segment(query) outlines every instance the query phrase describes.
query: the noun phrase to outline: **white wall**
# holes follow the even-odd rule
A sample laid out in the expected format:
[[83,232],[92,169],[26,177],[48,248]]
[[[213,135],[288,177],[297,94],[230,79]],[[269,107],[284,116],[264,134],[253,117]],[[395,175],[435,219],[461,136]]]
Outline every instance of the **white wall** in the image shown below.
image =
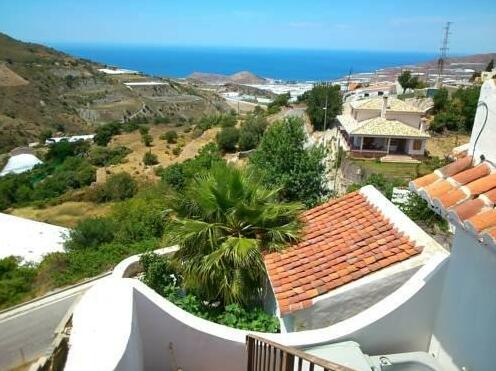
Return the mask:
[[[136,279],[113,277],[105,283],[100,283],[86,293],[75,311],[66,371],[106,370],[166,370],[200,370],[211,371],[224,370],[241,371],[246,369],[245,341],[246,331],[237,330],[200,319],[180,309]],[[430,340],[432,323],[444,275],[445,255],[436,255],[405,284],[385,299],[353,317],[326,328],[287,334],[262,334],[262,336],[285,345],[303,347],[347,340],[354,340],[360,343],[364,352],[371,354],[381,354],[389,352],[426,351]]]
[[289,315],[293,328],[287,330],[300,331],[316,329],[327,327],[351,317],[369,308],[395,291],[410,278],[416,271],[418,267],[394,273],[386,275],[376,280],[347,289],[334,295],[328,296],[314,303],[310,308],[296,312],[292,315]]
[[430,352],[434,354],[448,371],[460,369],[465,366],[468,371],[490,371],[495,369],[496,359],[496,251],[492,248],[479,243],[475,236],[469,234],[460,227],[457,230],[447,271],[446,278],[430,347]]
[[[473,126],[470,142],[469,153],[472,153],[474,146],[476,143],[475,151],[474,158],[479,159],[482,154],[488,159],[496,163],[496,148],[495,144],[496,132],[496,82],[492,79],[487,81],[482,85],[479,100],[479,104]],[[477,138],[482,129],[482,132],[476,145]],[[489,111],[487,109],[484,103],[488,105]],[[486,123],[483,129],[484,122]]]

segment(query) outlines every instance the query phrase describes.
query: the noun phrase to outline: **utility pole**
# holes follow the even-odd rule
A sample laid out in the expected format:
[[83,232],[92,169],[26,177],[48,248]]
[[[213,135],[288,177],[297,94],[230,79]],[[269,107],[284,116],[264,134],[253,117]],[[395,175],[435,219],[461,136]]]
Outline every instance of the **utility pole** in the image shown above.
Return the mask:
[[442,43],[440,50],[440,56],[438,60],[437,73],[438,73],[437,82],[436,84],[439,89],[442,85],[442,75],[444,71],[444,67],[446,62],[447,57],[447,53],[449,49],[448,46],[450,32],[450,28],[453,22],[448,21],[445,26],[444,29],[444,35]]
[[327,85],[324,85],[326,94],[325,104],[324,111],[324,135],[325,137],[325,133],[327,125],[327,118],[328,100],[328,94]]

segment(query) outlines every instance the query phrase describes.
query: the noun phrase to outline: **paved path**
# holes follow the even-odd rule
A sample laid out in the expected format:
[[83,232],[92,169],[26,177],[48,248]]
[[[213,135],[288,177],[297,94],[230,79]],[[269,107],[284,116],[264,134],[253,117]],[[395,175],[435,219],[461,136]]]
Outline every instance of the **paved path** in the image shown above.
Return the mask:
[[48,295],[39,299],[0,314],[0,370],[7,370],[33,361],[40,357],[47,350],[54,338],[56,329],[66,314],[88,289],[96,282],[107,277],[100,277],[84,283],[76,285],[53,294]]

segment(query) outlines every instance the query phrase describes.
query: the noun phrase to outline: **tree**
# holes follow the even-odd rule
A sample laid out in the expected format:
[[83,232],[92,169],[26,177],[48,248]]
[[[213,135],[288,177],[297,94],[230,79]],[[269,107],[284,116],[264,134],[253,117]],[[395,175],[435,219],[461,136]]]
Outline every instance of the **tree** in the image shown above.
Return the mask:
[[418,87],[420,83],[417,77],[412,76],[411,71],[407,70],[404,70],[398,77],[398,81],[403,89],[403,94],[405,94],[406,89],[414,89]]
[[491,60],[486,67],[485,71],[487,72],[491,72],[494,68],[494,59],[491,59]]
[[226,152],[232,152],[236,150],[236,146],[239,138],[239,130],[234,127],[224,127],[217,135],[216,140],[218,145],[220,149]]
[[131,175],[125,172],[119,172],[121,173],[111,174],[105,184],[99,186],[95,191],[95,202],[117,201],[121,201],[132,197],[136,194],[137,190],[137,186],[136,182]]
[[240,150],[244,151],[256,148],[259,143],[268,124],[266,119],[261,115],[249,115],[246,119],[241,126],[239,133],[239,139],[238,144]]
[[117,135],[121,133],[121,129],[120,124],[116,122],[112,122],[104,125],[97,128],[95,132],[95,136],[93,140],[96,144],[102,146],[106,146],[111,140],[112,136]]
[[158,164],[158,160],[157,155],[150,152],[146,152],[143,157],[143,161],[144,165],[149,166],[155,165]]
[[320,146],[306,146],[307,139],[303,126],[303,121],[296,117],[290,117],[283,121],[277,122],[270,126],[265,132],[258,148],[250,159],[251,163],[260,175],[267,186],[281,186],[281,195],[284,200],[304,202],[308,207],[313,205],[329,194],[326,184],[326,177],[324,160],[326,156],[324,148]]
[[229,165],[220,164],[196,177],[190,185],[171,200],[170,205],[174,212],[174,216],[166,228],[165,235],[168,242],[179,244],[180,249],[174,256],[183,276],[185,288],[196,293],[202,298],[211,302],[220,301],[224,306],[232,303],[249,304],[260,299],[262,285],[265,279],[265,272],[262,253],[277,250],[289,243],[295,242],[299,238],[300,224],[297,218],[302,206],[298,203],[280,203],[277,198],[278,190],[266,188],[253,174]]
[[[342,99],[339,85],[317,84],[309,91],[307,93],[305,97],[305,101],[307,105],[307,112],[313,126],[316,130],[323,130],[329,128],[329,123],[333,122],[337,115],[342,113]],[[327,101],[327,117],[325,113],[326,99]]]
[[433,97],[434,108],[435,112],[439,112],[444,110],[447,108],[449,101],[449,96],[448,91],[446,88],[442,88],[437,91]]

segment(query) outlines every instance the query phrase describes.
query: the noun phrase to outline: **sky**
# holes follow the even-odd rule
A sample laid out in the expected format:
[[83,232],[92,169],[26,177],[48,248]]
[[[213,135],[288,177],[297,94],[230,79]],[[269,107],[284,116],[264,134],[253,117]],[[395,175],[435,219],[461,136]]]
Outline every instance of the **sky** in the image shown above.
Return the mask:
[[409,0],[355,0],[351,1],[315,0],[253,0],[247,1],[223,0],[0,0],[0,31],[22,40],[51,44],[72,43],[131,44],[189,46],[306,48],[311,49],[410,51],[436,52],[440,47],[445,21],[453,21],[450,50],[455,53],[496,52],[496,8],[493,0]]

